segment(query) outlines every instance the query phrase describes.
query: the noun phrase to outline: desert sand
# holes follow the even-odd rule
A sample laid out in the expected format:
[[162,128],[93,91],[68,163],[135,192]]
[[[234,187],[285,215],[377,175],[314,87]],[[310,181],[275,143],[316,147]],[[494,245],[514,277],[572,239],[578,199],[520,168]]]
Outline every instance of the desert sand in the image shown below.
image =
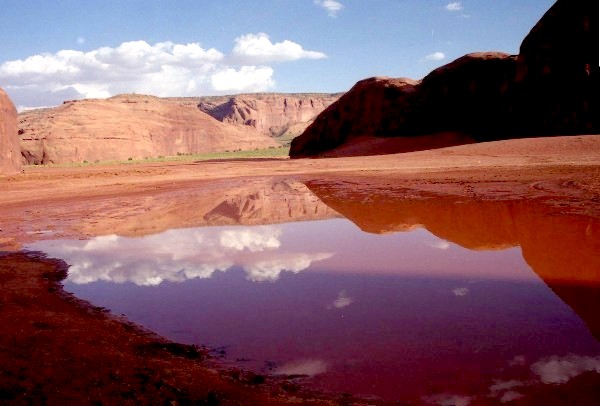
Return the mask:
[[[2,324],[11,326],[11,334],[2,335],[0,362],[3,366],[0,392],[5,400],[29,400],[52,403],[101,401],[124,403],[140,401],[213,404],[232,404],[323,403],[364,403],[332,394],[312,394],[294,383],[222,368],[201,349],[172,343],[63,292],[60,283],[67,269],[63,262],[16,252],[26,243],[52,236],[82,238],[116,232],[126,235],[146,235],[169,228],[228,223],[253,224],[345,216],[370,232],[392,232],[385,225],[370,223],[359,207],[343,201],[345,194],[350,198],[354,184],[360,184],[360,192],[369,195],[369,191],[402,190],[404,199],[425,194],[441,201],[458,197],[469,198],[472,203],[497,201],[534,202],[555,212],[589,219],[587,232],[592,245],[597,243],[600,208],[600,135],[525,139],[475,144],[401,154],[309,160],[272,159],[158,163],[73,167],[25,167],[22,174],[0,176],[0,251],[8,252],[0,263],[0,278],[3,284],[2,307]],[[234,196],[216,196],[215,181],[225,188],[242,190]],[[535,399],[548,399],[566,388],[548,388]],[[520,244],[510,234],[488,244]],[[462,242],[462,230],[453,228],[450,237]],[[247,186],[249,198],[238,199]],[[292,196],[288,202],[279,195],[286,193]],[[477,245],[467,239],[464,246]],[[390,221],[397,215],[392,209]],[[596,385],[586,381],[582,385]]]
[[[465,193],[467,182],[473,190],[494,195],[498,193],[492,184],[502,181],[508,194],[517,197],[532,197],[545,193],[599,194],[598,173],[600,165],[600,135],[579,136],[521,139],[474,144],[401,154],[376,156],[307,160],[269,159],[243,160],[226,160],[75,167],[47,167],[27,166],[20,175],[5,175],[0,177],[2,218],[7,219],[5,214],[12,209],[43,208],[55,202],[67,202],[71,205],[103,196],[121,196],[172,189],[188,188],[192,185],[211,180],[245,177],[277,176],[302,179],[338,174],[361,176],[370,175],[398,179],[416,188],[436,190],[445,193]],[[540,182],[549,183],[545,188],[533,187]],[[587,209],[593,213],[598,208],[591,205]],[[71,213],[65,213],[65,218],[71,217]],[[89,206],[90,213],[96,208]]]

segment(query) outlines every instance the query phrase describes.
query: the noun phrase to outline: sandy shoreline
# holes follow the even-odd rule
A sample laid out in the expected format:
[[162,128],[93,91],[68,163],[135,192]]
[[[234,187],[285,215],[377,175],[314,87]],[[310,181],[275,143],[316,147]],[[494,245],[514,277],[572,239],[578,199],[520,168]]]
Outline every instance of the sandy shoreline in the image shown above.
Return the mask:
[[442,172],[454,178],[492,181],[511,171],[509,177],[517,182],[531,178],[531,174],[520,175],[519,171],[532,172],[541,178],[551,178],[558,172],[569,173],[586,172],[591,181],[597,181],[597,169],[600,164],[600,135],[565,137],[523,139],[475,144],[402,154],[326,159],[314,159],[292,160],[284,159],[246,160],[158,163],[124,165],[77,167],[26,167],[23,174],[0,177],[0,188],[4,191],[0,197],[0,207],[59,199],[76,199],[102,195],[135,193],[172,187],[185,187],[191,182],[252,176],[308,176],[318,177],[325,174],[344,173],[383,175],[405,175],[415,179],[426,179]]
[[[277,159],[242,161],[185,162],[83,167],[27,167],[22,175],[0,177],[0,214],[2,221],[0,236],[0,249],[18,248],[22,243],[45,237],[44,232],[58,230],[62,236],[85,237],[111,232],[110,227],[82,227],[80,223],[91,217],[96,224],[102,224],[108,216],[122,220],[134,216],[132,206],[137,205],[139,211],[150,211],[166,200],[183,198],[171,196],[194,189],[200,191],[212,182],[220,182],[223,188],[249,179],[272,178],[307,182],[325,178],[352,177],[364,179],[360,186],[364,188],[370,183],[381,184],[382,179],[422,192],[480,197],[486,199],[514,199],[562,196],[569,211],[596,217],[600,216],[600,135],[515,140],[477,144],[402,154],[362,157],[299,160]],[[138,203],[150,197],[152,201],[145,204]]]
[[[28,242],[55,237],[84,238],[114,232],[116,225],[121,225],[119,232],[141,235],[168,228],[201,225],[190,219],[192,209],[202,212],[214,199],[210,187],[217,181],[221,188],[260,184],[262,178],[313,185],[325,182],[334,188],[354,185],[365,193],[371,189],[381,191],[391,186],[417,194],[430,194],[434,196],[461,196],[475,201],[514,200],[535,200],[562,213],[600,219],[600,136],[578,136],[505,141],[394,155],[310,160],[261,160],[94,166],[77,168],[27,167],[22,175],[0,177],[0,251],[18,251]],[[204,353],[185,352],[187,347],[165,346],[166,341],[147,333],[142,334],[130,325],[64,294],[57,284],[64,275],[64,263],[13,253],[1,259],[0,277],[4,286],[2,308],[3,326],[19,324],[9,335],[3,333],[1,363],[6,366],[0,390],[4,399],[58,402],[103,400],[130,403],[141,400],[186,402],[198,401],[213,405],[217,399],[223,404],[274,404],[298,401],[297,396],[305,396],[304,403],[313,395],[300,395],[296,386],[283,382],[265,385],[261,376],[232,377],[220,374],[198,360]],[[175,201],[184,200],[191,189],[199,192],[192,205],[185,210]],[[134,230],[134,224],[151,218],[161,219],[145,228]],[[114,370],[123,372],[122,376],[114,376]]]

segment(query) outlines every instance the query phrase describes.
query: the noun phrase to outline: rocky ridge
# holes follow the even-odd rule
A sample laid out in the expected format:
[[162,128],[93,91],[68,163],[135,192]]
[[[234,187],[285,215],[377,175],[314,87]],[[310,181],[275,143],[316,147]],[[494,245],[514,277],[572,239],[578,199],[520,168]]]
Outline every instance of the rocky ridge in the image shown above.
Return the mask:
[[[596,5],[590,2],[558,0],[534,27],[524,40],[518,56],[495,52],[471,53],[435,70],[420,81],[413,81],[409,79],[371,78],[359,82],[348,92],[319,115],[303,134],[292,141],[290,157],[357,155],[367,153],[363,139],[360,147],[336,150],[355,141],[361,137],[407,137],[396,143],[392,151],[383,147],[371,153],[403,152],[477,141],[485,141],[521,137],[596,133],[600,132],[598,92],[597,44],[598,20],[596,16]],[[444,137],[433,144],[419,141],[419,137],[443,133]]]
[[193,106],[151,96],[137,95],[120,95],[107,99],[91,99],[66,102],[57,108],[28,111],[19,115],[19,130],[23,160],[27,164],[39,164],[132,159],[138,158],[223,151],[237,149],[274,148],[280,146],[274,140],[250,128],[221,123]]
[[19,141],[17,134],[17,112],[12,102],[6,93],[0,87],[0,173],[4,173],[9,174],[19,172],[21,168],[21,163]]
[[317,115],[339,98],[341,94],[301,93],[284,94],[276,93],[258,93],[254,94],[243,94],[228,96],[210,96],[198,98],[198,108],[222,122],[253,127],[262,133],[274,137],[294,136],[300,134],[312,121]]

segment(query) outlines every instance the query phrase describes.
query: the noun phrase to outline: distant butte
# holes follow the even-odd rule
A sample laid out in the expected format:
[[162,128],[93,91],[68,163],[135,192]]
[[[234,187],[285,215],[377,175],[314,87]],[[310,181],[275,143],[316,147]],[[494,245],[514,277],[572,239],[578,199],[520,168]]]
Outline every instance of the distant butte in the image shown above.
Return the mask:
[[522,42],[519,55],[515,56],[496,52],[485,52],[468,54],[435,70],[420,81],[407,79],[373,78],[360,81],[348,92],[319,115],[303,133],[292,141],[290,153],[291,158],[330,156],[370,155],[413,151],[483,141],[528,137],[579,134],[596,134],[600,132],[598,79],[599,75],[597,38],[598,28],[597,3],[584,1],[558,0],[546,13]]
[[290,94],[274,93],[256,93],[254,94],[242,94],[230,96],[209,96],[199,98],[198,108],[222,122],[253,127],[261,133],[280,139],[284,142],[302,133],[314,119],[320,113],[340,97],[342,93],[329,94],[317,93],[294,93]]

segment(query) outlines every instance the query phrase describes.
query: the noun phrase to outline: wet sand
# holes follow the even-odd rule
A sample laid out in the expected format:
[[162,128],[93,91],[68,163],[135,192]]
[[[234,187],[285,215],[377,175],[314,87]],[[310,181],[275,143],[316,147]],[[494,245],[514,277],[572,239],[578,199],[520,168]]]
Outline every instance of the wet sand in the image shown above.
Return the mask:
[[[275,381],[236,371],[223,371],[200,350],[171,343],[62,292],[60,282],[66,269],[65,263],[16,252],[27,242],[54,237],[86,237],[114,232],[142,235],[171,227],[193,226],[192,211],[206,212],[205,208],[193,207],[180,211],[177,201],[184,201],[189,190],[203,190],[215,182],[236,187],[263,177],[298,181],[322,189],[324,182],[330,189],[351,190],[353,186],[366,193],[371,188],[381,191],[388,185],[418,194],[468,197],[474,200],[536,200],[561,213],[600,219],[600,136],[578,136],[505,141],[393,155],[309,160],[271,160],[192,162],[81,167],[77,168],[27,167],[22,175],[0,177],[0,251],[13,252],[0,259],[0,278],[3,290],[0,316],[4,327],[0,344],[0,363],[3,367],[0,382],[0,399],[60,403],[87,402],[151,403],[199,401],[209,404],[273,404],[299,401],[306,403],[316,395],[300,390],[295,382]],[[321,399],[339,403],[339,398],[319,394]],[[214,197],[208,191],[204,205],[209,206]],[[155,216],[157,208],[170,216]],[[327,217],[335,214],[321,210]]]

